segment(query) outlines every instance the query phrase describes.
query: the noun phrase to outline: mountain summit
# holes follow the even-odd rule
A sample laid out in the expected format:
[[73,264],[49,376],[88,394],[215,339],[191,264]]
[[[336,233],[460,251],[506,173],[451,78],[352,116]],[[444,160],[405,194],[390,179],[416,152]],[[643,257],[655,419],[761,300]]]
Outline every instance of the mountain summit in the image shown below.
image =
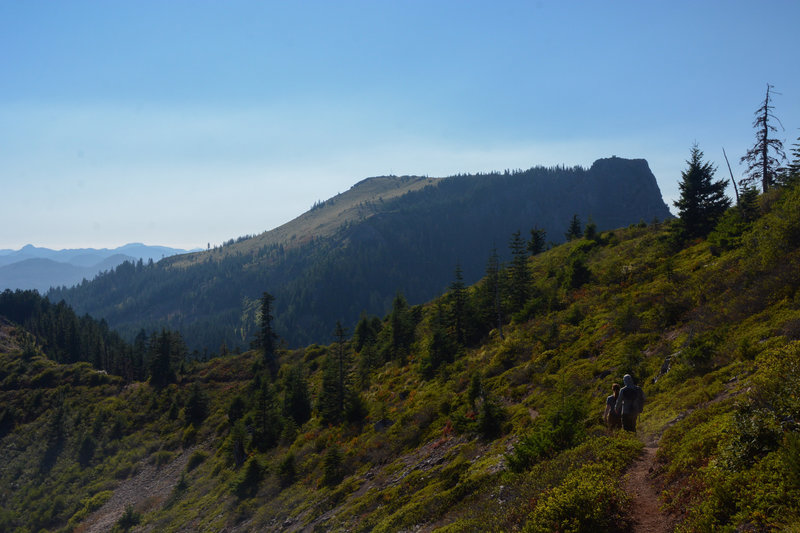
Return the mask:
[[168,258],[151,267],[122,266],[81,287],[51,292],[52,299],[64,299],[79,311],[104,319],[131,338],[140,329],[163,325],[182,331],[195,348],[246,347],[254,336],[258,301],[264,291],[275,296],[276,332],[292,345],[329,341],[336,320],[351,328],[362,313],[385,315],[398,291],[412,304],[424,302],[441,293],[449,286],[458,265],[467,284],[482,278],[487,259],[495,248],[503,260],[507,241],[517,230],[525,240],[534,226],[545,230],[547,240],[559,244],[575,215],[583,224],[592,221],[600,230],[671,217],[646,160],[613,157],[596,161],[589,169],[578,167],[532,168],[528,170],[437,178],[388,176],[365,179],[347,191],[325,201],[285,225],[256,236],[236,240],[213,250]]

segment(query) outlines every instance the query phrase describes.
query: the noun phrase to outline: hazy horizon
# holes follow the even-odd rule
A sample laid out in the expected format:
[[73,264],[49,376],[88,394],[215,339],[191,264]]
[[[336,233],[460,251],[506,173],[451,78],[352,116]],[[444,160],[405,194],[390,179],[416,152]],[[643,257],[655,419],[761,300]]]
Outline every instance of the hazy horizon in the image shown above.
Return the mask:
[[721,151],[725,147],[737,178],[742,174],[738,160],[755,140],[751,122],[768,83],[776,86],[775,115],[783,122],[786,152],[800,135],[800,74],[792,65],[800,40],[794,26],[800,15],[798,2],[672,2],[665,4],[573,2],[408,2],[392,4],[361,1],[288,3],[243,1],[222,4],[185,2],[126,2],[107,4],[77,1],[66,4],[0,3],[0,45],[5,51],[0,94],[0,165],[5,201],[0,216],[0,249],[18,249],[27,244],[54,249],[113,248],[132,242],[191,249],[273,229],[367,177],[381,175],[449,175],[562,164],[587,166],[600,157],[646,158],[670,209],[692,144],[697,142],[723,179],[729,177]]

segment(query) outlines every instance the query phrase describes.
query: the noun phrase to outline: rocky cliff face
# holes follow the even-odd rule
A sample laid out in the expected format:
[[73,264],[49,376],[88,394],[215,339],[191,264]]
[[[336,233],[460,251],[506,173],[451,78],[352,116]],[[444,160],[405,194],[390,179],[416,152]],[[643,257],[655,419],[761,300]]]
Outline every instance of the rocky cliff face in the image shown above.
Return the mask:
[[[663,200],[655,177],[652,173],[646,160],[642,159],[625,159],[617,157],[596,160],[587,172],[584,191],[587,202],[593,205],[593,216],[604,219],[609,227],[618,227],[631,223],[631,218],[639,214],[645,222],[650,222],[655,218],[662,221],[673,217]],[[619,201],[613,204],[608,201],[608,197],[619,196]]]

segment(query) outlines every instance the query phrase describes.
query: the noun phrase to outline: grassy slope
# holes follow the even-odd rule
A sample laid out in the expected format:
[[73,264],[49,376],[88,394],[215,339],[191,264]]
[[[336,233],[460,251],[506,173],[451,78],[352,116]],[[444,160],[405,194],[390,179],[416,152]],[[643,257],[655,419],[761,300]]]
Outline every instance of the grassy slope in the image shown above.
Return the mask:
[[358,221],[375,213],[373,202],[377,197],[387,201],[427,186],[434,186],[441,180],[416,176],[398,178],[394,177],[377,177],[364,180],[358,183],[345,192],[332,197],[319,206],[280,226],[249,239],[211,251],[186,254],[170,259],[171,264],[181,268],[200,262],[217,259],[230,254],[249,254],[265,246],[282,245],[288,248],[304,244],[308,239],[330,237],[344,224]]
[[[194,450],[182,480],[168,499],[134,501],[146,526],[160,531],[241,530],[396,531],[400,530],[481,531],[623,530],[627,526],[626,496],[619,486],[620,476],[642,448],[640,439],[605,433],[599,414],[611,384],[629,371],[642,383],[648,398],[638,437],[661,439],[656,480],[665,491],[665,502],[686,530],[786,527],[799,524],[800,446],[796,424],[800,417],[800,230],[798,192],[792,202],[759,221],[741,249],[717,254],[706,241],[670,253],[666,228],[637,227],[604,234],[600,242],[574,241],[534,258],[531,263],[538,292],[552,303],[504,328],[503,339],[495,330],[482,345],[467,350],[430,381],[422,380],[416,364],[426,345],[426,319],[418,329],[418,341],[408,366],[388,363],[374,371],[362,392],[371,412],[365,425],[326,427],[316,418],[284,436],[282,444],[267,453],[250,453],[261,467],[256,493],[238,496],[233,492],[248,468],[233,469],[227,408],[237,391],[247,394],[256,354],[220,359],[188,370],[181,383],[154,394],[146,384],[125,385],[84,365],[58,366],[37,356],[25,362],[19,355],[4,355],[0,365],[0,405],[15,408],[16,429],[2,439],[2,530],[24,525],[54,529],[79,524],[106,501],[120,481],[134,477],[146,464],[169,465],[183,448]],[[479,437],[480,403],[469,404],[472,376],[481,375],[486,395],[506,413],[499,438]],[[507,456],[527,442],[565,430],[576,435],[569,443],[549,447],[521,473],[509,470]],[[210,414],[195,433],[186,429],[181,412],[192,382],[199,382],[210,398]],[[575,253],[585,256],[593,280],[575,291],[562,288],[564,266]],[[310,390],[318,391],[324,346],[282,354],[284,363],[303,359],[310,370]],[[342,451],[342,482],[323,487],[324,455],[334,445]],[[298,472],[289,487],[280,486],[277,467],[291,452]],[[83,468],[77,463],[81,441],[88,432],[97,442],[96,450]],[[577,423],[560,423],[569,405],[583,406]],[[386,429],[373,424],[384,418],[395,423]]]

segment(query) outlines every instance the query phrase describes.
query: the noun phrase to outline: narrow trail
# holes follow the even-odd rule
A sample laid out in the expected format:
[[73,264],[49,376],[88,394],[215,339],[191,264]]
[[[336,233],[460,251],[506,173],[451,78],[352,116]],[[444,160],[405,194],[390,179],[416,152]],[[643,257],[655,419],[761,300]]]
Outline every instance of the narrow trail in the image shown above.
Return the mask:
[[658,447],[657,442],[649,442],[645,447],[642,454],[632,465],[628,471],[625,480],[624,487],[631,499],[631,514],[634,524],[633,533],[668,533],[674,530],[675,519],[661,510],[660,492],[655,486],[650,476],[655,466],[655,458]]

